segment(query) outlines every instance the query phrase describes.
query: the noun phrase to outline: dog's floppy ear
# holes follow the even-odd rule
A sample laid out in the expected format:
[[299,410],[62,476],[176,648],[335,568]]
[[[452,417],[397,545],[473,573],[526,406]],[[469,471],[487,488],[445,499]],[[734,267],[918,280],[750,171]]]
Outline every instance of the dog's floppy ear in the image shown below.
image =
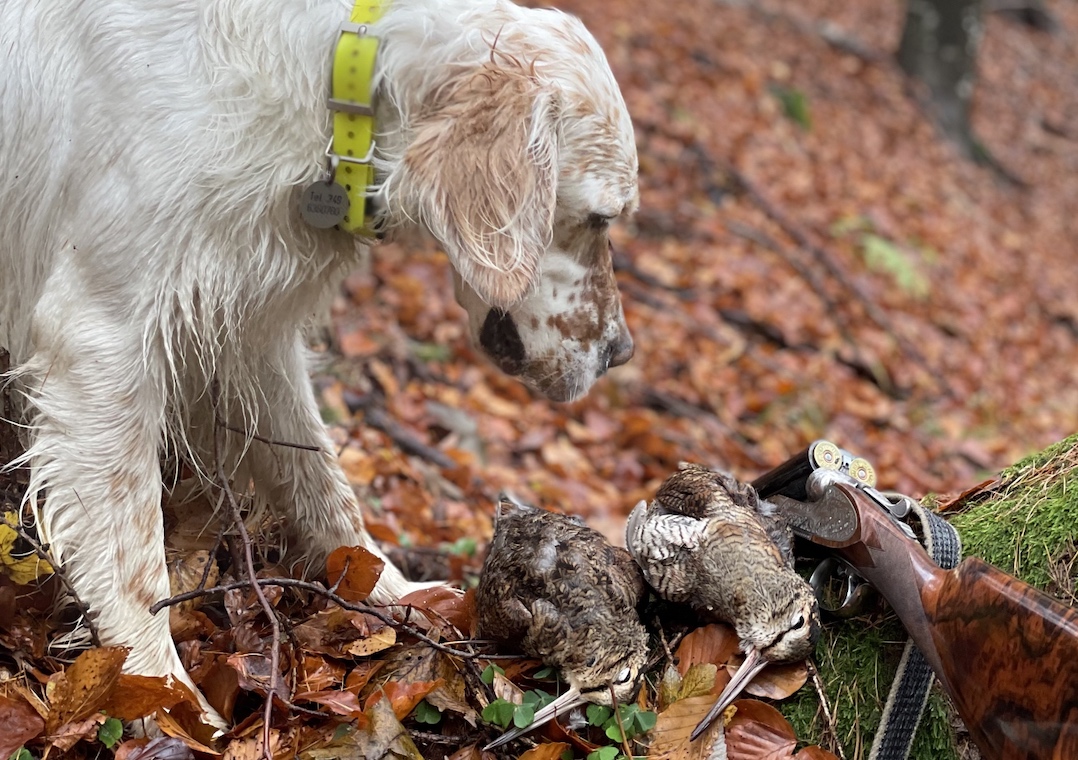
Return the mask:
[[392,180],[406,208],[417,209],[423,223],[442,244],[459,274],[488,304],[505,309],[522,299],[538,279],[541,254],[550,243],[556,201],[557,161],[556,105],[551,94],[524,69],[490,64],[449,83],[439,91],[436,106],[417,124],[412,142],[405,151],[399,175]]

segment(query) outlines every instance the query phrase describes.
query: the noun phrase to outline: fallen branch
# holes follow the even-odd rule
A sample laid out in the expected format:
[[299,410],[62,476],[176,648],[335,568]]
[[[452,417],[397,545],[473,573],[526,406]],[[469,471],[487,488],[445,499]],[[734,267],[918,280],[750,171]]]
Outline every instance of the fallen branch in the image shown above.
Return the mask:
[[[739,448],[743,456],[762,468],[768,459],[758,447],[725,422],[711,409],[690,402],[656,388],[643,389],[641,403],[648,407],[655,408],[678,417],[694,420],[702,425],[712,426],[721,433],[723,437]],[[697,446],[688,438],[677,441],[690,450]],[[666,437],[671,440],[678,440],[667,431]]]
[[454,469],[458,466],[456,462],[443,452],[420,441],[416,435],[392,419],[385,409],[379,405],[373,394],[360,395],[346,390],[343,395],[346,405],[353,414],[359,411],[363,412],[366,424],[387,434],[402,451],[425,459],[444,469]]
[[167,607],[196,598],[242,588],[273,586],[288,587],[308,591],[331,601],[344,609],[371,615],[387,625],[408,633],[434,649],[453,656],[465,659],[517,659],[520,655],[493,655],[466,651],[449,647],[432,639],[417,628],[405,622],[397,620],[371,606],[348,601],[316,581],[308,581],[292,578],[278,577],[276,578],[256,578],[253,582],[246,580],[181,593],[159,601],[149,608],[150,613],[154,614]]
[[816,36],[837,50],[857,57],[867,63],[884,64],[892,61],[890,56],[872,49],[863,42],[830,21],[814,22],[800,19],[784,11],[772,8],[757,1],[749,2],[742,0],[718,0],[725,6],[739,8],[746,8],[769,22],[783,22],[792,27],[796,32],[808,36]]

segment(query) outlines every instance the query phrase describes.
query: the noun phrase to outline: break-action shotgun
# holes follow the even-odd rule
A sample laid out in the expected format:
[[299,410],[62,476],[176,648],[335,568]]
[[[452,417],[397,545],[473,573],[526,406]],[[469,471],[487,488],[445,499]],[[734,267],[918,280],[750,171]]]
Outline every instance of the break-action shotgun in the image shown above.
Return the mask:
[[[975,557],[964,559],[954,570],[942,570],[926,553],[909,528],[890,508],[897,503],[874,489],[874,474],[830,464],[806,466],[803,453],[753,482],[762,497],[777,505],[788,518],[796,535],[833,552],[887,600],[951,698],[985,760],[1078,760],[1078,611]],[[816,457],[842,451],[827,441]]]

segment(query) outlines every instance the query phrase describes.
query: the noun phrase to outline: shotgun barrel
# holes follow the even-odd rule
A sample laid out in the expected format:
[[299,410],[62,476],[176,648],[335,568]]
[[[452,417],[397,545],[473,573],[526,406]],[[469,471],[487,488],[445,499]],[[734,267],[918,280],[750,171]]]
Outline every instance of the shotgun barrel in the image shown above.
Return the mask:
[[1078,760],[1078,612],[1025,583],[976,558],[968,558],[948,572],[934,564],[921,546],[902,532],[892,518],[858,488],[837,482],[827,488],[839,490],[857,511],[857,529],[841,544],[827,540],[826,545],[871,583],[890,604],[954,702],[958,712],[986,760]]

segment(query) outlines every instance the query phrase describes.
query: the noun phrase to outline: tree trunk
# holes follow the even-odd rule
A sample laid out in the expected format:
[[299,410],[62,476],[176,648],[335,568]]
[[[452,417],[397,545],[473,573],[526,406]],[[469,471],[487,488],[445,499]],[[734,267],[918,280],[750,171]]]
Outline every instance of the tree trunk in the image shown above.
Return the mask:
[[982,0],[908,0],[906,21],[897,57],[899,64],[906,73],[926,86],[933,116],[945,134],[956,143],[967,157],[975,157],[979,154],[969,126],[969,107],[974,84],[976,54],[982,31]]

